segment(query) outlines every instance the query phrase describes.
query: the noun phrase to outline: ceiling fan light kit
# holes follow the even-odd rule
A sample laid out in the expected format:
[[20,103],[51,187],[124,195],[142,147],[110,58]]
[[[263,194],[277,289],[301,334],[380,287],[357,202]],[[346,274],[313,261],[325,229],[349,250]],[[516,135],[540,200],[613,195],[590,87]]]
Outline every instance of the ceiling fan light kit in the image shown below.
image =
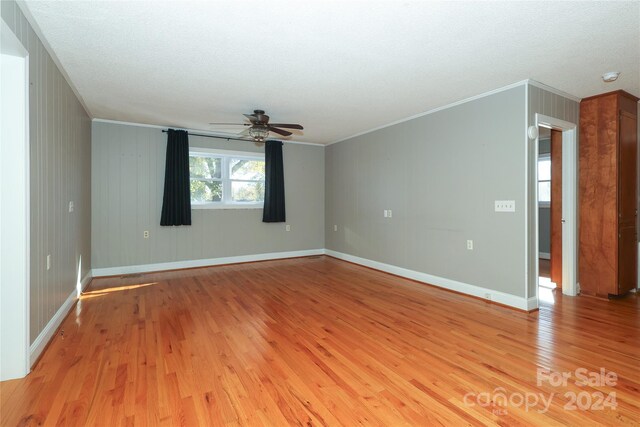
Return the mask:
[[256,125],[249,128],[249,136],[256,142],[264,142],[266,138],[268,138],[269,134],[269,130],[266,126]]

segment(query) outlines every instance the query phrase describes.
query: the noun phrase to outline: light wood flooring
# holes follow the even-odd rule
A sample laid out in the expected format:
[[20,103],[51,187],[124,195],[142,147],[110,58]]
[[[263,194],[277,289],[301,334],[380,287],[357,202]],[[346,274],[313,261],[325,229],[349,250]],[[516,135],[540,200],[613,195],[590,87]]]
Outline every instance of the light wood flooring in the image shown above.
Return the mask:
[[551,269],[550,264],[550,260],[540,258],[539,261],[539,276],[541,277],[550,278],[550,271]]
[[[0,383],[1,425],[154,426],[379,425],[637,425],[640,419],[640,304],[636,296],[614,301],[556,295],[555,304],[546,304],[536,313],[521,312],[322,256],[140,275],[136,277],[95,279],[67,319],[28,378]],[[537,368],[544,368],[557,373],[606,369],[617,374],[616,386],[578,386],[573,376],[566,386],[536,385]],[[572,393],[587,392],[593,402],[614,392],[616,409],[568,410]],[[520,399],[541,395],[552,402],[545,412],[542,403],[527,410]],[[500,392],[510,400],[502,406]],[[485,397],[493,397],[496,403],[487,405]]]

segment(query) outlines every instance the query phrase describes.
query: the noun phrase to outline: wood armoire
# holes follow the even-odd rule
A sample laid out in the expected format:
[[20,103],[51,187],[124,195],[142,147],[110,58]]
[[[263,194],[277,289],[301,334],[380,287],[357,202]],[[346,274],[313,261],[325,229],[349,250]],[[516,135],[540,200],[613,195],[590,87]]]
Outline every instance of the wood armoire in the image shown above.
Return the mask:
[[579,280],[581,293],[601,297],[620,296],[637,287],[637,156],[638,134],[637,120],[638,98],[623,91],[616,91],[583,99],[580,104],[579,167]]

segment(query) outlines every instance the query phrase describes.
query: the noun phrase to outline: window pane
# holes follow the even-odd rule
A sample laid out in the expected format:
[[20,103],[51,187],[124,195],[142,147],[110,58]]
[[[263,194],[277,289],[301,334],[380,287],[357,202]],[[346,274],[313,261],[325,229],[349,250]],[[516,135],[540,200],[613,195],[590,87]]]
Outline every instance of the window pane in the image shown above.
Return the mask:
[[550,202],[551,198],[551,183],[550,181],[546,181],[544,182],[539,182],[538,185],[538,201],[541,202]]
[[232,181],[231,186],[232,200],[235,202],[259,202],[264,200],[264,182],[242,182]]
[[551,160],[548,158],[543,158],[538,160],[538,180],[541,181],[547,181],[551,180]]
[[222,201],[222,182],[216,181],[210,182],[195,180],[191,180],[190,184],[191,192],[191,201],[196,203],[217,202]]
[[265,177],[265,162],[262,160],[252,160],[230,159],[230,175],[231,179],[248,180],[257,180],[264,181]]
[[215,179],[221,179],[221,158],[202,156],[190,156],[189,160],[190,162],[190,175],[192,178]]

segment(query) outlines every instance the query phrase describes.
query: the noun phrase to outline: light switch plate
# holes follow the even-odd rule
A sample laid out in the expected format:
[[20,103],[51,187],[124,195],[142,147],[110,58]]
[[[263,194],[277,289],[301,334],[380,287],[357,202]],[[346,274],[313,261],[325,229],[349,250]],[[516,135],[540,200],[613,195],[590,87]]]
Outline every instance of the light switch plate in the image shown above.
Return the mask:
[[515,200],[496,200],[495,203],[495,212],[515,212]]

